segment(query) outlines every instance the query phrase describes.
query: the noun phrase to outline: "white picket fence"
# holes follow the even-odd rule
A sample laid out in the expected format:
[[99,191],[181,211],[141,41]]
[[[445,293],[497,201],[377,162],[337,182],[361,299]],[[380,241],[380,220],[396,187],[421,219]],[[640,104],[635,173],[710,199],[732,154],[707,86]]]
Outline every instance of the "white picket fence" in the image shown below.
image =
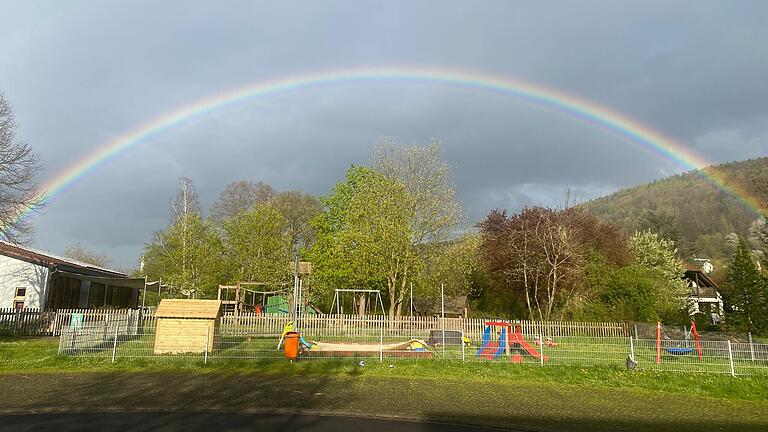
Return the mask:
[[79,326],[94,326],[112,322],[123,322],[126,327],[144,325],[153,319],[152,314],[143,313],[138,309],[61,309],[53,311],[45,311],[34,308],[17,309],[7,308],[0,310],[0,332],[23,336],[59,336],[63,327],[67,327],[73,324],[73,315],[77,316],[75,320]]
[[[382,315],[303,315],[297,324],[304,334],[363,337],[378,333],[383,327],[389,334],[406,336],[432,330],[460,331],[466,334],[481,335],[486,322],[495,320],[476,318],[445,318],[430,316],[403,316],[392,319]],[[44,311],[30,308],[18,309],[0,309],[0,331],[17,335],[38,335],[59,336],[63,327],[73,325],[73,314],[81,327],[91,327],[104,323],[121,321],[133,327],[154,328],[155,318],[152,311],[136,309],[62,309],[54,311]],[[577,322],[555,321],[546,322],[518,320],[524,334],[542,334],[552,337],[579,336],[592,337],[625,337],[630,335],[631,324],[616,322]],[[289,315],[245,313],[238,316],[228,315],[220,317],[219,328],[222,333],[238,335],[259,334],[281,334],[285,326],[291,319]]]
[[[460,331],[466,334],[481,335],[487,322],[500,320],[475,318],[445,318],[430,316],[403,316],[392,319],[379,315],[303,315],[296,326],[305,334],[310,335],[363,337],[378,333],[381,328],[386,329],[389,334],[407,336],[413,333],[423,333],[431,330]],[[611,322],[572,322],[558,321],[542,322],[521,320],[516,322],[520,325],[523,334],[541,334],[551,337],[580,336],[587,337],[626,337],[630,335],[631,325],[627,323]],[[233,334],[281,334],[285,325],[292,320],[288,315],[268,315],[242,314],[238,316],[228,315],[221,317],[219,329],[222,333]]]

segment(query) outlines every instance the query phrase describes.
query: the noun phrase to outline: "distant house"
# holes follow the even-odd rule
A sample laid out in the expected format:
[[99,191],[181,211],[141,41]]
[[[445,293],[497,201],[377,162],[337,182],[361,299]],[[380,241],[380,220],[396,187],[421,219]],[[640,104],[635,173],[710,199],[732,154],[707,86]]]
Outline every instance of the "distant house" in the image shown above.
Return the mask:
[[124,308],[137,308],[140,291],[144,289],[145,280],[128,278],[126,274],[44,252],[0,241],[0,308],[39,308],[49,310],[72,308],[97,308],[101,307]]
[[[445,316],[455,318],[457,317],[468,318],[470,311],[470,305],[467,296],[445,296],[444,302]],[[442,307],[440,298],[433,299],[429,298],[413,298],[413,304],[414,314],[424,316],[441,316],[442,311]],[[404,315],[410,311],[406,308]]]
[[685,272],[683,279],[689,288],[689,293],[686,299],[689,309],[689,314],[692,315],[702,313],[708,316],[713,324],[718,324],[722,321],[724,313],[722,293],[716,283],[709,278],[705,272],[697,268],[688,268]]

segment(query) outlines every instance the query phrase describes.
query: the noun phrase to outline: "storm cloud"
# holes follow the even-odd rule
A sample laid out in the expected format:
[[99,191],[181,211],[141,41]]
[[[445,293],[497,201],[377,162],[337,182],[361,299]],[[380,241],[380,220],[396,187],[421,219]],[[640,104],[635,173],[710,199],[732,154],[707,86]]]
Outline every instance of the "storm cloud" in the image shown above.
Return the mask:
[[[424,66],[449,69],[468,69],[534,82],[588,99],[639,121],[693,149],[714,163],[767,155],[768,151],[768,26],[768,4],[761,2],[465,2],[239,2],[196,4],[189,2],[89,2],[20,2],[2,4],[0,34],[0,87],[15,107],[19,134],[40,155],[45,168],[40,177],[41,183],[127,130],[196,100],[251,83],[291,75],[359,66]],[[680,167],[606,133],[555,112],[533,108],[512,98],[443,85],[373,82],[365,85],[338,85],[274,94],[215,112],[168,131],[122,154],[52,201],[35,219],[37,247],[58,253],[75,241],[111,257],[117,267],[135,268],[144,242],[168,223],[168,205],[181,175],[192,178],[207,208],[228,182],[243,179],[268,182],[280,190],[298,189],[317,194],[327,193],[352,163],[368,163],[374,143],[388,135],[403,143],[441,139],[454,170],[468,225],[493,209],[562,201],[568,192],[582,200],[679,172]]]

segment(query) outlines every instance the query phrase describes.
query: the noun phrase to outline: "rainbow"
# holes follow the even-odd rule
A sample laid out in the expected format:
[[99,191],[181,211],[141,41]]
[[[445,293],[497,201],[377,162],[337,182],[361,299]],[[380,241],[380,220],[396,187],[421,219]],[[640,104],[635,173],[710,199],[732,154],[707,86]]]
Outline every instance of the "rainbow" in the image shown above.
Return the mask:
[[[504,95],[578,120],[586,124],[617,136],[629,143],[635,144],[672,163],[684,171],[700,170],[712,164],[680,143],[622,114],[579,97],[548,87],[511,78],[474,71],[417,67],[370,67],[368,68],[340,69],[285,77],[257,82],[204,98],[153,119],[103,144],[94,151],[62,171],[41,186],[41,202],[49,202],[73,187],[100,167],[133,148],[185,123],[221,109],[255,98],[278,93],[319,87],[354,84],[411,83],[452,86],[470,90]],[[745,189],[733,184],[712,170],[699,171],[712,185],[732,196],[747,209],[757,215],[761,214],[760,202]],[[18,220],[28,217],[31,212],[27,210],[18,215]]]

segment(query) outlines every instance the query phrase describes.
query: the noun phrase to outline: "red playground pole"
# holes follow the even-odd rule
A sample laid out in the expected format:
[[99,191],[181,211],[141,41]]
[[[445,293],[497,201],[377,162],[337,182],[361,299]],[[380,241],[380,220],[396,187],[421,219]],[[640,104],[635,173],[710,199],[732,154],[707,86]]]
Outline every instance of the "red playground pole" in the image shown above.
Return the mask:
[[661,362],[661,348],[660,344],[661,340],[661,325],[660,321],[657,321],[656,338],[656,364],[660,364]]
[[697,331],[695,322],[696,321],[692,320],[691,325],[692,331],[696,345],[696,347],[699,359],[702,360],[702,351],[700,343],[699,335]]

